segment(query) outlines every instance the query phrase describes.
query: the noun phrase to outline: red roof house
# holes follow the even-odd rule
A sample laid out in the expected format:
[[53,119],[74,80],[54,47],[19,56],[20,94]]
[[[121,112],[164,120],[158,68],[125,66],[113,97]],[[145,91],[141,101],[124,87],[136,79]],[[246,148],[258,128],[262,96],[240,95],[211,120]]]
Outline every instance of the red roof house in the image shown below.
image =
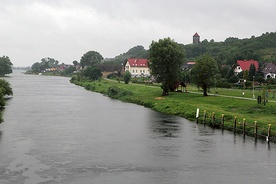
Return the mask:
[[248,71],[250,70],[250,66],[253,64],[255,67],[257,72],[259,68],[258,62],[254,60],[237,60],[236,65],[236,67],[234,71],[236,74],[246,70]]
[[148,65],[148,60],[146,59],[130,58],[129,58],[125,65],[125,71],[129,71],[132,75],[133,76],[149,76],[150,74],[149,68]]
[[138,67],[148,67],[148,60],[146,59],[141,59],[133,58],[129,58],[127,62],[128,62],[130,66],[135,67],[135,66]]

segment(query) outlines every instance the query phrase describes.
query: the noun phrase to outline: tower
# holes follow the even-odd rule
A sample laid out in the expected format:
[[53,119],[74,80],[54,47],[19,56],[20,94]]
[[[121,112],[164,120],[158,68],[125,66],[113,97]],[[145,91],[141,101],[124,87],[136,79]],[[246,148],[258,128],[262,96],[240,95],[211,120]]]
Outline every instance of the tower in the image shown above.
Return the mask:
[[197,44],[200,43],[200,37],[198,33],[196,32],[193,36],[193,44]]

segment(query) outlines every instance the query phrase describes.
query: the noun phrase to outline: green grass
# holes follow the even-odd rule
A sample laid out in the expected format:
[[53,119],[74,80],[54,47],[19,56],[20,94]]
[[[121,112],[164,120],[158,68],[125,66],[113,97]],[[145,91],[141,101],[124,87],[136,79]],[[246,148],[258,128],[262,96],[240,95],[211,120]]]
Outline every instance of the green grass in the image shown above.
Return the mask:
[[[192,86],[188,86],[188,93],[170,92],[168,96],[162,97],[162,90],[160,87],[135,84],[125,84],[121,82],[102,79],[100,82],[75,82],[76,84],[84,87],[89,90],[105,94],[108,94],[108,89],[112,86],[116,86],[116,90],[119,90],[118,94],[124,94],[122,95],[116,95],[111,97],[127,102],[135,103],[163,113],[177,115],[193,121],[195,120],[196,110],[199,107],[201,119],[205,109],[209,118],[213,111],[217,119],[219,119],[223,113],[225,116],[225,126],[233,126],[234,117],[237,117],[237,122],[242,122],[245,117],[247,124],[248,127],[253,126],[255,121],[257,121],[260,130],[267,130],[268,124],[272,124],[272,132],[276,132],[276,103],[270,102],[265,105],[257,104],[257,99],[252,100],[231,98],[218,96],[219,95],[242,97],[242,89],[211,89],[210,94],[217,94],[203,97],[202,93],[192,93],[195,92],[199,92],[197,88]],[[246,89],[245,94],[245,98],[252,98],[252,91]],[[256,91],[255,96],[259,95]],[[270,97],[270,100],[275,100]],[[252,128],[251,132],[254,132]]]

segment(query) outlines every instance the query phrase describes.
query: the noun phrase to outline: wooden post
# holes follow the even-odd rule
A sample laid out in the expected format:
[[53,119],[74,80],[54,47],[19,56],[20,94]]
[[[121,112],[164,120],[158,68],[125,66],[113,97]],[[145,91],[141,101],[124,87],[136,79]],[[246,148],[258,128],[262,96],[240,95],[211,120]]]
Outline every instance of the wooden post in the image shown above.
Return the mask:
[[212,124],[214,128],[215,122],[215,115],[213,111],[212,114]]
[[234,132],[236,132],[237,119],[237,117],[234,117]]
[[206,110],[204,110],[204,119],[203,122],[205,126],[206,124],[206,118],[207,114],[206,116]]
[[246,133],[246,120],[247,119],[243,118],[243,133],[244,137]]
[[224,129],[224,114],[222,114],[221,124],[221,128]]
[[197,108],[196,115],[196,122],[198,125],[199,112],[199,108]]
[[268,130],[266,140],[268,142],[270,142],[271,128],[271,124],[268,124]]
[[256,122],[255,120],[255,131],[254,132],[255,136],[255,140],[257,140],[258,132],[257,120]]

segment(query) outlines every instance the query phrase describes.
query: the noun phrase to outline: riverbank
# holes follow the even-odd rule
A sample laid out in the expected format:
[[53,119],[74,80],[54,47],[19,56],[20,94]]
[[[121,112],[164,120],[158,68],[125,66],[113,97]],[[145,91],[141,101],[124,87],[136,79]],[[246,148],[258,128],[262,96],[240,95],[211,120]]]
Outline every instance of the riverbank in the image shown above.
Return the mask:
[[[268,103],[265,105],[257,104],[257,100],[253,100],[249,98],[237,98],[233,96],[233,98],[216,95],[214,94],[204,98],[201,93],[191,91],[186,93],[176,92],[172,92],[167,96],[161,96],[162,92],[161,87],[133,84],[125,84],[121,82],[104,79],[95,82],[71,80],[72,83],[82,86],[86,89],[94,92],[98,92],[123,101],[141,105],[163,113],[180,116],[192,121],[196,121],[196,111],[199,107],[201,116],[203,115],[203,111],[206,110],[206,114],[210,117],[213,112],[217,115],[217,122],[223,113],[224,115],[225,127],[233,125],[234,118],[236,117],[238,122],[246,121],[247,127],[254,126],[256,120],[258,124],[259,130],[263,131],[259,133],[266,135],[268,124],[271,124],[271,132],[276,132],[276,103]],[[254,130],[247,130],[252,133]],[[233,92],[234,94],[239,92]]]

